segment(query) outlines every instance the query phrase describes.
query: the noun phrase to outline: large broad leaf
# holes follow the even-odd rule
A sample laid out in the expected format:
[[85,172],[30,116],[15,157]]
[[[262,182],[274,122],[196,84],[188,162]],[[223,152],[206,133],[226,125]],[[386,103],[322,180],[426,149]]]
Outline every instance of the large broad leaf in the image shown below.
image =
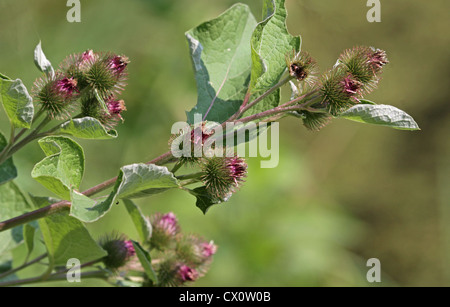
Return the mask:
[[39,70],[40,70],[50,76],[53,76],[55,73],[53,68],[50,62],[45,55],[42,49],[41,42],[39,42],[34,51],[34,61]]
[[123,201],[136,229],[141,243],[144,243],[150,240],[152,233],[152,226],[148,218],[143,215],[139,207],[130,200],[124,199]]
[[[2,221],[10,219],[21,215],[32,209],[24,196],[18,187],[11,181],[0,186],[0,220]],[[23,231],[21,226],[8,230],[0,233],[0,255],[10,250],[23,242]]]
[[[13,163],[12,157],[11,157],[0,165],[0,185],[17,177],[17,170]],[[1,153],[5,146],[7,146],[7,141],[6,139],[0,131],[0,151]]]
[[[91,236],[83,224],[75,218],[69,216],[67,212],[62,212],[53,214],[45,218],[39,220],[39,224],[49,256],[54,266],[65,266],[68,260],[72,258],[77,258],[83,263],[103,258],[107,254],[97,243]],[[50,205],[53,201],[49,199],[39,198],[35,201],[38,206],[45,206]]]
[[32,177],[48,189],[60,197],[67,200],[70,199],[70,190],[79,188],[84,172],[84,154],[81,146],[69,138],[60,136],[50,136],[39,140],[39,144],[47,157],[40,162],[36,164],[32,171]]
[[114,130],[106,130],[104,126],[96,119],[91,117],[85,117],[81,118],[70,120],[63,124],[59,130],[56,133],[68,134],[78,138],[87,139],[111,139],[117,137],[117,132]]
[[385,126],[402,130],[420,130],[418,125],[410,115],[395,107],[388,105],[379,105],[363,104],[361,105],[356,105],[341,114],[339,117],[358,122]]
[[246,5],[236,4],[217,18],[202,24],[186,33],[193,62],[198,93],[197,105],[187,114],[189,123],[194,123],[194,113],[201,113],[203,118],[207,114],[205,119],[221,123],[226,120],[239,109],[246,94],[250,78],[251,64],[250,38],[256,25],[255,19]]
[[20,79],[13,80],[9,80],[5,78],[0,78],[0,102],[2,103],[8,117],[13,126],[19,128],[30,128],[34,114],[34,108],[31,96],[29,94],[26,88]]
[[110,209],[112,205],[117,199],[141,197],[163,192],[169,189],[179,187],[178,181],[174,176],[166,167],[158,166],[151,164],[132,164],[121,168],[118,178],[112,191],[106,198],[94,199],[88,197],[74,190],[71,193],[71,215],[85,222],[92,222],[96,221],[105,215]]
[[[252,36],[251,41],[252,66],[250,88],[254,99],[278,83],[285,72],[287,68],[285,58],[286,54],[292,54],[293,51],[300,51],[301,41],[300,37],[294,37],[288,31],[286,25],[287,12],[285,6],[285,0],[264,0],[263,15],[264,20],[258,24]],[[246,115],[254,114],[277,106],[279,102],[279,89],[276,92],[259,103],[253,108],[246,112]]]

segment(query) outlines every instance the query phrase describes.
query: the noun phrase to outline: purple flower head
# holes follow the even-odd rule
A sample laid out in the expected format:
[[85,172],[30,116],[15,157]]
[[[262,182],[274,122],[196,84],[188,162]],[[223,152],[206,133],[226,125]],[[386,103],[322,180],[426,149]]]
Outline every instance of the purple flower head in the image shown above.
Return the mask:
[[385,51],[380,49],[376,49],[369,57],[369,62],[372,66],[374,69],[379,70],[385,65],[389,63],[387,56]]
[[212,132],[207,133],[206,129],[205,128],[205,123],[202,123],[202,125],[191,130],[191,140],[194,145],[196,145],[203,146],[203,145],[208,138],[214,133]]
[[214,243],[213,241],[208,242],[202,242],[200,246],[201,246],[202,252],[202,256],[206,258],[209,258],[216,253],[217,249],[217,247]]
[[122,112],[127,110],[125,105],[124,100],[119,100],[109,99],[111,100],[107,101],[108,111],[109,109],[110,114],[120,115]]
[[181,265],[178,270],[178,273],[182,281],[195,281],[199,276],[198,272],[194,269],[186,265]]
[[130,257],[134,256],[136,254],[132,241],[128,240],[123,243],[125,243],[125,247],[127,250],[127,256]]
[[230,177],[234,182],[236,186],[238,186],[240,181],[241,182],[242,182],[246,176],[247,172],[247,165],[244,159],[237,157],[226,158],[226,166],[229,171]]
[[74,91],[79,92],[77,88],[77,80],[72,77],[70,78],[65,77],[63,79],[56,81],[56,88],[58,92],[59,93],[65,97],[70,97],[72,96]]
[[232,157],[213,157],[206,160],[202,165],[203,173],[201,178],[209,194],[219,201],[227,201],[244,180],[247,174],[247,165],[244,159],[234,156]]
[[89,49],[82,53],[81,59],[83,63],[84,62],[95,60],[93,59],[95,58],[93,50]]
[[178,222],[176,217],[172,212],[168,212],[170,213],[165,214],[161,217],[157,223],[158,227],[159,227],[165,230],[167,233],[174,234],[177,232],[177,224]]
[[345,94],[346,93],[350,96],[359,95],[362,85],[362,83],[351,78],[351,76],[348,76],[344,78],[344,79],[341,83],[343,86]]
[[161,233],[168,237],[172,237],[176,235],[177,234],[179,230],[178,221],[174,213],[170,212],[168,213],[163,215],[159,214],[156,214],[153,221],[152,226],[153,224],[154,231]]
[[116,74],[121,74],[125,69],[129,63],[130,62],[128,58],[125,56],[114,56],[114,57],[110,59],[109,64],[110,69]]

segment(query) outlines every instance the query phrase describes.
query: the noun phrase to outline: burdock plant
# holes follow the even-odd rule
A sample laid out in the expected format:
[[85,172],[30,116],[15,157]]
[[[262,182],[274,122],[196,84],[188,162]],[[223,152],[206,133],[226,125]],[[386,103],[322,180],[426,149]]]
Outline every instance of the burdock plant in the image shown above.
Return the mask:
[[[0,73],[0,98],[11,126],[9,139],[0,133],[0,197],[1,201],[0,244],[0,286],[14,286],[51,280],[66,280],[65,267],[70,260],[77,259],[81,264],[81,279],[98,278],[117,286],[180,286],[194,282],[206,274],[217,251],[215,243],[198,235],[183,233],[174,213],[153,213],[149,218],[131,199],[174,190],[187,191],[187,201],[195,195],[197,207],[204,213],[232,199],[245,182],[249,170],[244,156],[238,156],[233,144],[224,148],[223,138],[239,139],[239,127],[250,123],[256,126],[256,134],[245,134],[240,142],[247,142],[278,120],[290,116],[298,117],[307,129],[317,131],[330,124],[333,119],[345,119],[404,130],[419,130],[418,126],[411,116],[393,106],[376,104],[365,97],[379,86],[381,75],[389,62],[385,50],[359,45],[336,54],[337,63],[320,73],[314,57],[301,48],[301,39],[288,33],[285,23],[287,15],[283,0],[263,0],[265,9],[263,19],[258,23],[246,5],[236,4],[218,17],[186,32],[198,90],[198,102],[187,114],[186,124],[167,133],[171,150],[145,163],[134,163],[121,167],[116,176],[85,190],[80,189],[85,169],[85,157],[82,147],[74,139],[104,140],[118,138],[116,127],[127,122],[126,110],[133,107],[133,101],[125,103],[122,94],[125,89],[129,65],[138,65],[121,53],[82,50],[66,57],[56,71],[43,52],[40,43],[35,50],[35,62],[42,73],[34,84],[31,96],[20,79],[12,79]],[[34,166],[31,176],[51,193],[54,197],[39,197],[23,194],[15,181],[17,170],[12,159],[13,155],[35,139],[46,156]],[[122,217],[135,224],[136,230],[133,239],[122,235],[108,235],[94,241],[85,225],[102,219],[115,204],[125,207],[129,215]],[[24,264],[13,263],[10,251],[21,243],[31,252],[35,241],[45,243],[46,252],[35,259],[26,259]],[[14,273],[38,263],[46,265],[45,274],[20,280]],[[290,98],[281,97],[281,88],[288,85],[292,91]],[[121,225],[115,225],[118,233],[122,233]]]

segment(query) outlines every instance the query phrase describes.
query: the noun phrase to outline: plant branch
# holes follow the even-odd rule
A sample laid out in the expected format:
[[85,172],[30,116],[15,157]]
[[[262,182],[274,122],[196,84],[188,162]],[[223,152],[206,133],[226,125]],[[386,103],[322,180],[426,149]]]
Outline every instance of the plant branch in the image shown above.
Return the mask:
[[42,136],[43,135],[38,132],[47,124],[51,121],[51,119],[48,115],[30,134],[21,141],[15,145],[10,148],[7,153],[3,155],[0,159],[0,164],[1,164],[14,154],[16,152],[33,140]]
[[[51,215],[55,213],[70,209],[71,205],[70,201],[62,201],[50,205],[33,211],[14,218],[10,219],[6,221],[0,222],[0,233],[7,230],[26,223]],[[114,185],[118,178],[119,177],[114,177],[99,184],[81,193],[86,196],[90,196],[98,193]],[[172,154],[170,151],[146,163],[147,164],[154,164],[161,165],[166,163],[172,158]]]
[[[26,279],[9,281],[5,282],[0,282],[0,287],[19,286],[19,285],[32,284],[38,282],[59,281],[63,281],[68,279],[65,273],[53,273],[49,277],[44,279],[42,276],[35,277]],[[85,272],[80,274],[80,279],[96,278],[105,279],[107,278],[107,272],[100,270],[95,271]]]
[[[288,82],[293,78],[289,74],[289,76],[285,78],[280,81],[275,85],[260,96],[248,104],[243,103],[241,107],[238,112],[237,111],[234,115],[230,117],[228,121],[232,121],[236,119],[240,116],[245,112],[261,101],[272,93],[279,88]],[[248,92],[245,98],[248,100],[250,95]]]
[[4,274],[0,274],[0,280],[21,270],[38,262],[43,259],[47,257],[47,253],[44,254],[20,266],[3,273]]

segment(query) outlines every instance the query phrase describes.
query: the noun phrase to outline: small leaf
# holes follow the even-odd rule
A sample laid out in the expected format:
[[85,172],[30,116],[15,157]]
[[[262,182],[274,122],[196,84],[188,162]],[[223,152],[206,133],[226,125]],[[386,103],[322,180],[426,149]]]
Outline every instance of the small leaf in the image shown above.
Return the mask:
[[136,254],[145,272],[148,277],[154,284],[158,284],[158,279],[156,274],[152,267],[150,254],[145,250],[144,250],[138,242],[132,241],[133,246],[136,252]]
[[125,198],[123,201],[128,212],[135,226],[141,243],[147,242],[151,238],[152,232],[152,226],[149,221],[142,213],[139,207],[131,201]]
[[[32,208],[20,190],[13,181],[7,183],[0,186],[0,220],[2,221],[10,219],[21,215],[32,209]],[[21,225],[10,230],[0,232],[0,255],[7,252],[23,242],[23,229]]]
[[70,199],[70,188],[78,189],[82,179],[84,171],[84,155],[83,150],[79,144],[69,138],[61,136],[50,136],[42,139],[38,142],[47,157],[40,162],[36,164],[32,171],[32,177],[48,189],[60,197],[67,200]]
[[11,80],[11,78],[9,78],[9,77],[5,75],[0,72],[0,79],[7,80]]
[[8,117],[13,126],[17,128],[30,128],[33,119],[34,113],[34,108],[32,99],[28,92],[26,88],[20,79],[11,80],[0,78],[0,102],[2,103]]
[[[9,181],[17,177],[17,170],[13,162],[13,158],[11,157],[0,165],[0,185]],[[0,131],[0,153],[7,145],[7,141],[6,139]]]
[[[39,224],[49,256],[54,266],[65,266],[68,260],[72,258],[77,258],[82,263],[104,258],[107,254],[90,235],[88,231],[82,223],[76,219],[68,215],[67,212],[60,212],[39,220]],[[43,206],[50,205],[53,201],[41,199],[36,202]]]
[[256,21],[247,5],[236,4],[217,18],[204,23],[186,33],[188,40],[196,78],[198,95],[197,105],[188,113],[188,123],[192,124],[194,120],[194,113],[200,113],[207,120],[222,123],[238,110],[247,92],[251,68],[251,53],[249,41],[256,25]]
[[384,126],[402,130],[421,130],[412,117],[403,111],[395,107],[388,105],[379,105],[363,104],[361,105],[356,105],[341,114],[339,117],[357,122],[366,123]]
[[41,42],[39,42],[34,51],[34,61],[39,70],[43,72],[52,77],[53,77],[55,73],[53,68],[50,62],[46,57],[42,49]]
[[84,118],[73,119],[66,122],[61,127],[56,133],[68,134],[78,138],[87,139],[112,139],[117,137],[117,132],[114,130],[106,130],[104,126],[96,119],[91,117],[82,117]]
[[174,175],[165,167],[152,164],[144,164],[134,164],[122,167],[119,177],[120,184],[117,190],[117,198],[132,198],[141,197],[163,192],[172,188],[178,188],[179,186],[178,182]]
[[216,204],[220,204],[221,202],[214,198],[210,196],[211,195],[207,192],[206,187],[202,186],[204,187],[199,187],[189,191],[189,193],[196,197],[197,198],[196,205],[204,214],[206,214],[210,207]]
[[365,99],[360,99],[359,102],[360,100],[360,104],[367,104],[376,105],[376,103],[372,101]]

